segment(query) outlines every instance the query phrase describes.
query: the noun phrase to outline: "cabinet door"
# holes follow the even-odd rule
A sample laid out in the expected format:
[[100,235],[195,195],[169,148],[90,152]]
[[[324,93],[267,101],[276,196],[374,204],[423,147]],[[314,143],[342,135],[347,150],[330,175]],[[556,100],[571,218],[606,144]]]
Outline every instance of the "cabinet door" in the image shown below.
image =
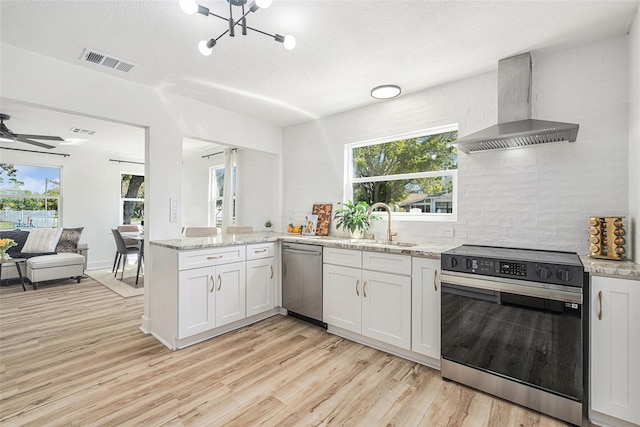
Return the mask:
[[249,261],[247,261],[246,268],[247,273],[246,296],[246,314],[249,316],[270,310],[275,307],[275,277],[274,258],[265,258]]
[[183,338],[203,332],[214,328],[216,315],[214,283],[215,267],[187,270],[179,272],[178,299],[178,338]]
[[411,277],[363,270],[362,275],[363,284],[362,289],[362,334],[369,337],[409,350],[411,341]]
[[216,327],[222,326],[229,323],[245,318],[246,308],[245,296],[246,286],[245,262],[217,266],[215,272],[216,295],[215,300]]
[[593,276],[590,301],[591,318],[590,325],[590,340],[591,408],[595,411],[640,425],[640,282],[606,277]]
[[323,269],[323,319],[325,323],[361,334],[361,293],[362,289],[361,274],[361,270],[355,268],[324,264]]
[[413,257],[412,273],[412,351],[440,360],[441,334],[440,328],[441,322],[441,302],[439,276],[440,260]]

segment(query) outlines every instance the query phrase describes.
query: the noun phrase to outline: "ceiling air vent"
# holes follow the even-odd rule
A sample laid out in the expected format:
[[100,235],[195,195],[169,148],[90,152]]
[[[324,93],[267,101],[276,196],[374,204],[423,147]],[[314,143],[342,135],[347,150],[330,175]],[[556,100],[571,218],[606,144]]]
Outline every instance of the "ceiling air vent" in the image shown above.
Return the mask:
[[138,65],[132,63],[126,62],[120,59],[115,58],[106,54],[98,52],[94,50],[86,48],[83,53],[80,59],[89,62],[97,64],[113,69],[127,73],[134,70]]

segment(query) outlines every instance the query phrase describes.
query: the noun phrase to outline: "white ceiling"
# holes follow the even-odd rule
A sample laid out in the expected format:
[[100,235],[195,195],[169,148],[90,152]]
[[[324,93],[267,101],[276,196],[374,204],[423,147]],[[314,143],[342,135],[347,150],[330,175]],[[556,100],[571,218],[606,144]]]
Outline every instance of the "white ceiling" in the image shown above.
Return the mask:
[[[209,58],[198,53],[197,44],[200,40],[219,36],[227,26],[218,18],[183,14],[177,1],[76,1],[0,0],[0,36],[2,42],[100,72],[179,94],[284,127],[289,125],[382,101],[373,100],[368,93],[374,86],[390,83],[400,85],[405,94],[495,69],[499,59],[523,52],[556,50],[626,33],[640,1],[391,1],[275,0],[270,8],[248,15],[248,25],[270,33],[293,34],[297,40],[297,49],[290,51],[266,36],[252,32],[246,36],[222,37]],[[86,47],[140,66],[131,72],[125,73],[78,60]],[[7,126],[16,132],[36,133],[38,117],[30,117],[23,130],[17,112],[6,111],[4,103],[1,111],[14,115]],[[199,0],[219,15],[228,15],[228,3],[224,0]],[[62,134],[64,130],[49,129],[48,133]],[[78,125],[66,122],[65,127]]]

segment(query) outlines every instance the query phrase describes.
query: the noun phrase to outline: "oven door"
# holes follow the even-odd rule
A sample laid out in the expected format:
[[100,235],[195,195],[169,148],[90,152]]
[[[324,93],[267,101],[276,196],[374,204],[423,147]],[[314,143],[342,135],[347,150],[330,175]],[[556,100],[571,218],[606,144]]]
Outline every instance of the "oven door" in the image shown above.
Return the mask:
[[577,401],[583,400],[582,313],[582,289],[572,288],[499,278],[481,278],[461,273],[443,273],[441,277],[441,320],[442,358],[447,360],[509,379],[558,395]]

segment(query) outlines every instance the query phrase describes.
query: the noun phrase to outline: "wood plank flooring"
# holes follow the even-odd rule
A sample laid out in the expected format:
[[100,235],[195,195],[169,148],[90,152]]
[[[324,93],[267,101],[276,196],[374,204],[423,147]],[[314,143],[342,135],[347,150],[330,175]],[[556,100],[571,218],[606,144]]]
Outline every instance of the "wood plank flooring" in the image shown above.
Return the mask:
[[124,299],[86,276],[80,284],[69,281],[23,292],[19,285],[0,288],[0,426],[135,426],[314,426],[337,425],[372,426],[563,426],[562,422],[457,384],[442,381],[438,371],[349,341],[293,318],[278,316],[173,353],[139,328],[143,307],[143,296]]

